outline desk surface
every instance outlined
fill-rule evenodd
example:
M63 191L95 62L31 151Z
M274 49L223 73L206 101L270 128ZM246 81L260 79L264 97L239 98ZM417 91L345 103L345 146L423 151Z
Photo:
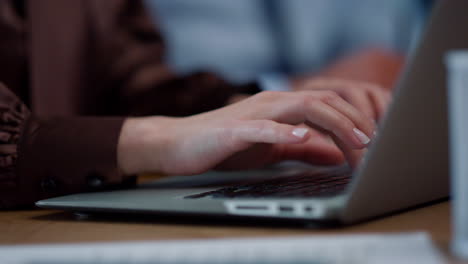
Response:
M189 217L181 220L167 218L161 219L154 217L142 220L137 218L124 219L120 218L114 219L93 218L80 220L73 214L59 211L45 210L9 211L0 212L0 244L54 243L67 242L113 241L182 239L203 238L236 237L263 237L277 235L300 235L323 234L347 234L361 232L390 232L427 231L432 237L437 246L446 252L450 241L450 202L442 202L436 204L420 208L375 220L366 222L351 226L326 229L309 229L279 226L274 226L227 224L216 222L206 223L199 220L193 221Z
M65 212L49 210L6 211L0 213L0 244L50 243L61 242L113 241L134 240L152 240L233 237L266 236L277 235L292 235L369 232L399 232L425 230L430 233L434 241L441 247L447 247L450 240L450 202L442 202L436 204L351 226L325 229L309 229L280 226L270 226L238 224L225 224L218 222L205 223L201 220L194 220L187 218L179 221L175 218L165 218L161 220L157 216L141 220L137 218L123 218L111 219L93 218L80 220L73 214Z

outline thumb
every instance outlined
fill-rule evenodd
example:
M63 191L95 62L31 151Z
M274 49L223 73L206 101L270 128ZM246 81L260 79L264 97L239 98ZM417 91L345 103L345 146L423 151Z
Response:
M243 124L235 128L233 132L237 138L244 142L255 143L286 144L303 143L310 137L310 129L303 127L279 123L269 120L251 120L242 122Z

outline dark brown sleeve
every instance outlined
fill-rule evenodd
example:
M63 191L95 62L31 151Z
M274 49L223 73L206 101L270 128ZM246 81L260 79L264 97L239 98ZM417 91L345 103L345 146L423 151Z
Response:
M120 114L143 115L163 115L184 116L198 113L224 106L230 97L237 93L245 93L252 94L258 92L259 88L254 83L241 86L233 86L214 75L206 72L201 72L186 76L179 76L169 69L164 60L165 49L163 40L144 8L142 1L138 0L102 0L93 2L93 25L96 25L95 37L96 67L97 79L101 78L103 82L99 87L105 87L110 98L118 98L114 104L115 112Z
M4 86L0 84L0 208L12 208L31 205L37 200L60 195L85 191L91 191L118 185L123 182L130 183L134 177L128 177L124 179L117 169L116 148L123 119L119 118L65 118L44 120L31 114L22 102L9 90Z

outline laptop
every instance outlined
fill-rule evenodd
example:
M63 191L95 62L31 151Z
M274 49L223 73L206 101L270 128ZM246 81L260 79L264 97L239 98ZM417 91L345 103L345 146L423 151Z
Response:
M468 35L466 31L468 24L468 1L464 0L437 1L419 44L413 51L395 91L394 98L379 129L378 134L360 166L353 173L347 167L316 167L300 164L285 164L265 169L233 172L210 172L195 176L178 176L138 186L132 189L78 194L37 201L36 205L43 208L59 209L80 212L155 214L199 215L220 217L278 219L306 222L332 221L347 224L357 222L446 198L449 193L447 108L443 57L446 52L453 49L468 48Z

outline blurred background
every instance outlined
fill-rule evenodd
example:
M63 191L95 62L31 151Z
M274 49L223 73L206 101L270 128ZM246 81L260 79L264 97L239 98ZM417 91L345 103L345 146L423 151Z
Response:
M235 84L240 84L261 79L281 80L284 76L315 73L345 57L368 50L378 50L404 56L410 51L422 29L432 2L427 0L281 0L195 0L145 0L156 26L161 30L167 45L167 62L176 71L182 74L186 74L202 70L216 73Z

